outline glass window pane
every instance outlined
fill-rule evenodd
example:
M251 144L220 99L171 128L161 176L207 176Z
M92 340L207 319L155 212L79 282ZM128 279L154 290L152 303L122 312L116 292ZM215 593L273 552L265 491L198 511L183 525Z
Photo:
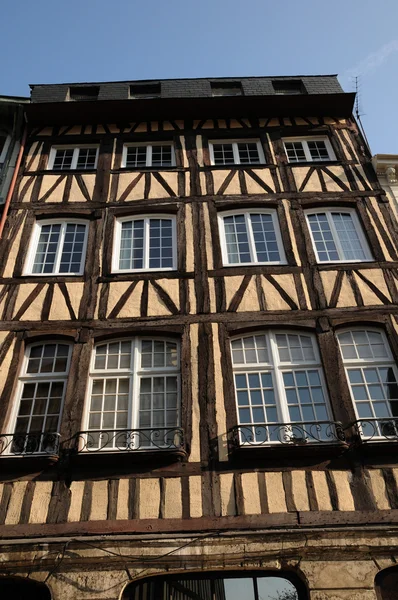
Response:
M295 586L289 581L282 577L258 577L257 579L258 595L260 600L273 600L277 599L284 600L298 600L298 595Z
M55 155L53 166L52 168L55 170L67 170L71 168L73 158L74 150L72 147L67 149L57 149Z
M342 258L346 260L366 260L366 255L352 217L351 213L339 213L333 212L332 215L333 220L343 253Z
M169 268L170 270L173 266L173 246L172 219L149 219L149 268L154 269Z
M213 143L214 165L221 165L234 164L235 160L234 159L233 147L232 143L228 144L229 143Z
M318 256L318 260L322 262L335 261L344 257L339 257L338 251L325 213L308 214L308 220L314 242L315 250Z
M33 265L32 272L35 274L47 273L49 274L55 272L55 264L61 230L61 224L47 224L41 226L39 238Z
M278 248L277 239L272 216L271 214L251 213L250 218L253 234L255 246L257 262L280 262L280 254Z
M59 269L60 273L79 273L82 269L84 240L86 229L86 225L68 223L66 227L64 244L62 249L60 265Z
M230 579L224 579L225 600L255 600L253 578L232 578ZM262 600L266 600L263 597Z

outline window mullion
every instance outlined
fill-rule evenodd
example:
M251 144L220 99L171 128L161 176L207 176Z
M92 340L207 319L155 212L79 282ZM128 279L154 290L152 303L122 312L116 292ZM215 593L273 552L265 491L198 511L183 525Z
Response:
M137 429L139 424L138 420L139 408L138 404L139 400L138 391L138 383L139 379L137 374L138 370L138 366L140 359L139 347L138 346L140 342L136 337L132 343L132 366L130 376L130 385L129 412L130 413L128 418L131 429Z
M250 213L244 213L245 217L247 234L249 243L251 257L251 261L252 263L257 262L257 253L252 228L251 217Z
M42 225L36 222L34 228L33 237L31 247L29 250L29 258L26 271L29 273L33 273L33 268L38 251L38 246L41 233Z
M59 237L56 258L54 266L54 274L59 274L60 265L65 237L67 223L62 223L61 225L61 229Z
M234 159L234 163L236 164L240 164L240 157L239 153L238 144L237 142L233 142L232 144Z
M332 233L339 256L339 260L344 261L345 258L344 253L338 233L336 229L331 211L326 211L326 215L328 220L330 229Z
M305 140L304 139L301 143L304 150L305 155L308 162L312 162L312 160L313 160L308 147L308 142Z
M286 423L290 422L290 418L288 412L282 372L281 373L278 357L278 349L275 335L272 331L269 335L271 361L273 368L273 376L275 387L275 391L274 389L277 404L277 408L281 422Z
M74 148L72 160L71 167L72 170L77 168L78 157L80 150L80 148Z
M150 231L150 219L145 217L144 222L144 255L143 268L145 269L149 269L149 261Z
M152 145L148 145L146 148L146 166L148 167L152 166Z

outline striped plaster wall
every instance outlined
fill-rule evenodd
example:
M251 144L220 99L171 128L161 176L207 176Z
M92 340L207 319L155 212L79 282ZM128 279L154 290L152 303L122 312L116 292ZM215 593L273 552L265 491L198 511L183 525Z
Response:
M182 478L178 477L85 481L74 481L68 489L62 482L42 481L23 481L0 484L0 525L136 519L181 519L217 516L255 515L301 511L354 511L358 508L351 473L347 471L311 471L297 470L289 472L266 472L226 473L214 475L210 487L207 476L196 475ZM377 508L381 510L396 508L396 499L390 490L398 487L398 469L375 469L367 473ZM209 486L213 491L209 495Z

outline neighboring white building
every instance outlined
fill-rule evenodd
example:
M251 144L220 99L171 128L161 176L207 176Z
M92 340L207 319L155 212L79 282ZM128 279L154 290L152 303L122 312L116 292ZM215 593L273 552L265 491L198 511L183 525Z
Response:
M398 213L398 154L377 154L373 156L372 163L379 179L381 185L386 192L388 196L392 201L391 205L392 205L396 213Z

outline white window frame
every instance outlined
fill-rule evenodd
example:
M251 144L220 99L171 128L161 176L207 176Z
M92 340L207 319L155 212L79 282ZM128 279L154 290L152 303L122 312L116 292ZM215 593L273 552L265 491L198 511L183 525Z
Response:
M327 136L312 136L310 137L293 137L283 138L284 150L289 163L293 165L295 164L299 164L302 162L312 162L316 163L337 161L337 159L329 139ZM301 142L306 158L302 161L290 161L286 150L285 143L288 142ZM312 141L323 141L327 150L329 157L328 159L316 160L311 157L310 151L308 147L308 142Z
M287 264L282 237L280 230L279 221L276 209L268 209L268 210L252 208L253 209L233 210L218 213L218 223L219 227L221 248L222 252L223 266L227 267L238 266L269 265L276 265ZM244 215L248 237L250 252L252 259L256 256L256 251L254 237L251 224L250 214L266 214L271 215L277 242L278 250L280 257L280 261L261 262L254 260L247 262L229 263L225 232L224 217L233 216Z
M359 417L357 409L357 404L348 375L348 371L353 368L383 367L392 368L398 385L398 368L386 335L382 328L363 325L365 326L359 326L347 327L338 329L337 333L337 339L348 387L356 416L358 421L366 421L370 419L377 423L380 420L397 419L397 417ZM384 346L387 352L387 356L378 358L365 358L347 359L343 357L342 349L340 344L339 335L348 332L352 332L360 331L375 332L381 335ZM378 440L383 439L383 436L375 435L370 437ZM366 439L366 432L361 430L361 435ZM372 405L372 399L367 401Z
M229 139L215 140L209 141L209 145L210 159L211 165L219 167L223 167L227 168L234 165L238 165L242 164L243 167L256 166L261 166L265 164L265 157L263 148L260 140L256 138L250 139ZM240 143L254 143L257 145L257 149L259 157L259 163L241 163L239 154L238 145ZM227 144L232 145L234 159L234 163L224 164L216 164L214 157L214 144Z
M323 208L309 209L305 211L306 221L311 238L314 253L318 264L351 263L373 262L374 260L367 240L355 209L343 207L328 207ZM330 228L337 251L340 257L343 257L344 253L331 214L336 212L347 213L351 215L354 226L366 258L362 259L350 259L340 258L336 260L327 260L323 261L319 260L315 242L309 220L309 216L315 214L325 214Z
M122 156L121 168L130 169L137 169L150 167L159 170L165 169L169 169L176 166L176 160L174 143L169 141L161 142L162 141L148 144L147 142L127 143L123 145ZM158 146L171 146L171 166L156 166L152 167L152 148ZM129 147L146 147L146 165L134 167L126 166L127 158L127 152Z
M125 273L146 272L169 271L177 270L177 240L176 219L175 215L167 214L146 214L142 215L135 215L116 218L115 222L112 255L112 273ZM172 221L172 237L173 245L172 267L165 267L149 268L149 244L150 240L149 231L149 223L150 219L167 219ZM139 269L119 269L122 222L144 220L144 250L143 257L144 267Z
M9 134L7 134L5 142L2 150L0 154L0 165L1 165L5 162L8 151L10 146L11 140L11 135Z
M52 146L50 152L48 163L47 170L54 170L54 163L57 151L58 150L64 150L73 149L73 156L71 165L69 169L60 169L63 171L73 170L77 170L79 168L77 166L79 154L81 149L96 149L96 156L95 163L94 167L90 167L89 169L80 169L78 170L89 171L93 170L97 168L98 160L99 148L98 144L83 144L78 146L72 145L60 145Z
M57 381L64 381L64 390L60 408L57 433L59 433L62 419L66 392L73 349L73 344L69 341L61 339L46 339L39 342L36 342L26 345L23 359L19 374L12 408L8 422L9 424L7 428L10 432L10 437L15 434L15 429L23 391L24 385L30 381L39 381L43 383ZM27 373L27 369L30 352L33 347L42 346L47 344L60 344L69 346L69 350L66 368L65 372L47 373ZM11 455L15 455L11 450L11 443L4 454ZM36 452L33 454L47 454L44 452ZM25 435L29 436L29 432Z
M277 423L256 424L271 428L283 424L300 425L301 422L291 421L290 417L283 375L284 372L303 370L301 371L317 370L320 379L322 391L325 399L325 406L327 414L327 421L334 422L330 400L322 363L320 356L316 334L305 331L284 329L276 330L258 330L242 335L237 335L231 338L230 343L235 399L235 405L238 427L245 428L253 427L253 423L239 424L239 412L238 397L235 380L235 374L246 374L251 372L270 371L274 387L275 403L278 419ZM269 358L269 363L259 363L233 364L232 341L257 335L265 335L266 339ZM280 361L276 336L279 334L286 335L305 335L311 338L315 357L314 361ZM268 445L279 444L279 441L257 442L262 445ZM302 421L301 423L315 423L320 421Z
M177 381L177 419L178 425L169 427L169 429L176 429L181 427L182 412L181 393L181 340L176 338L161 336L138 336L130 338L114 338L99 342L94 345L91 354L90 367L84 405L82 424L83 431L89 433L96 430L88 428L89 424L90 406L94 379L103 379L128 378L130 382L129 389L128 412L128 426L124 429L139 429L139 394L141 378L147 376L155 377L165 375L176 375ZM141 352L140 347L143 340L170 342L175 343L177 347L177 367L141 367ZM117 342L131 342L132 348L130 366L122 369L95 369L96 347ZM110 447L101 451L121 451L116 447ZM144 429L152 430L165 428L149 427ZM118 431L117 428L109 430L104 429L101 431ZM153 451L153 447L149 446L145 451ZM83 437L81 444L85 441Z
M36 277L67 276L76 276L84 274L87 249L89 222L82 219L77 219L55 219L37 220L35 223L29 246L27 257L22 275L30 275ZM61 229L53 272L49 273L33 273L33 267L35 259L42 226L47 225L52 225L61 224ZM82 252L81 267L79 272L60 272L59 270L67 224L78 224L85 225L85 235Z

